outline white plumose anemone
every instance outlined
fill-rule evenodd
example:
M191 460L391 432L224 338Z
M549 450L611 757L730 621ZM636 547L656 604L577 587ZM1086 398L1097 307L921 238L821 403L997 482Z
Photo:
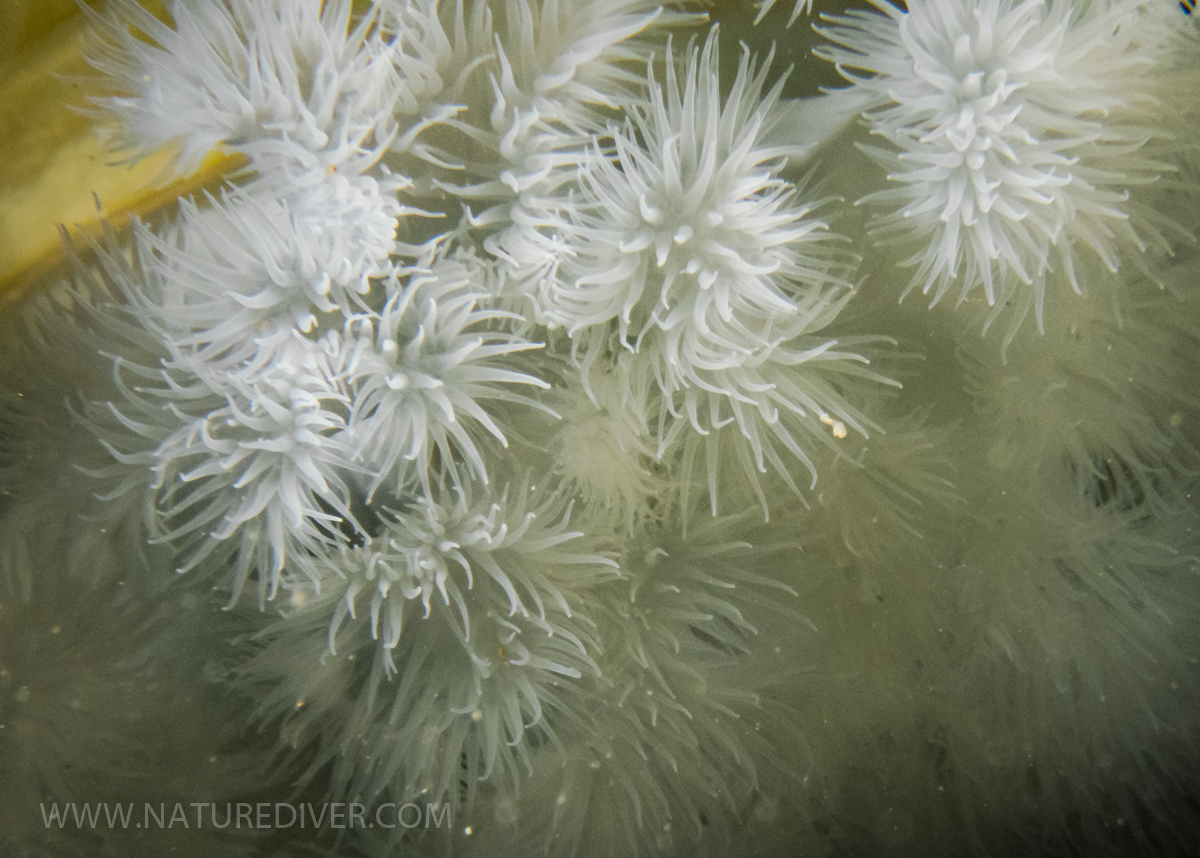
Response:
M596 554L577 554L558 547L584 535L567 529L571 509L559 494L525 486L494 499L484 492L469 487L452 492L442 487L446 499L439 504L423 498L388 522L382 534L351 554L361 560L346 577L345 594L334 615L330 630L330 650L334 650L337 633L347 615L354 617L359 593L370 592L371 637L381 640L389 674L396 670L391 654L400 640L410 602L419 600L425 618L429 617L434 597L453 610L459 642L473 653L471 615L521 616L551 636L555 633L546 615L551 606L568 619L572 614L565 592L595 579L599 570L616 564ZM510 637L514 661L577 677L578 670L529 654L522 642ZM529 510L531 495L541 505ZM571 566L581 567L572 575Z
M179 144L178 166L192 167L217 146L246 155L256 172L287 175L294 167L328 167L354 160L387 144L396 130L391 114L402 84L391 59L404 48L402 39L385 40L376 7L353 23L352 2L344 0L323 3L280 0L234 0L228 3L169 2L170 27L131 0L113 0L110 16L92 15L99 46L90 62L107 75L118 94L95 100L120 124L109 132L116 146L144 154L168 144Z
M151 245L146 231L137 229L131 249L122 249L110 232L106 246L94 245L97 264L91 272L76 255L75 285L94 324L96 348L112 361L112 382L107 401L85 401L82 418L112 458L96 471L112 482L106 500L125 495L142 508L153 541L170 543L177 553L180 571L200 567L229 581L234 601L250 576L258 578L260 602L273 593L289 560L306 561L340 524L353 529L349 488L344 478L352 453L344 441L346 395L331 363L338 350L336 338L308 339L289 323L255 326L219 346L204 328L204 310L192 318L182 297L218 267L210 260L194 259L196 277L181 283L172 276L183 257L164 253L171 244ZM172 318L168 306L181 311Z
M817 361L858 357L831 348L835 340L811 336L831 322L852 293L824 222L811 215L812 206L797 202L795 187L777 175L788 149L764 143L774 124L782 80L764 95L767 66L754 70L748 51L744 53L730 94L721 98L716 29L705 42L667 60L664 83L656 82L654 64L649 65L649 97L584 153L577 186L526 204L522 230L505 236L500 250L519 271L533 272L535 315L549 326L566 328L586 386L593 366L626 349L632 358L622 365L631 389L658 411L658 456L662 456L686 426L705 438L731 423L747 452L748 472L764 472L767 460L790 481L777 444L808 465L801 437L832 412L840 424L863 428L815 366Z
M745 535L746 515L709 520L682 539L679 530L680 517L674 497L659 508L665 524L653 524L623 542L620 578L597 590L593 613L604 648L595 659L600 672L579 682L592 690L584 718L563 723L555 741L533 751L533 770L520 795L488 790L493 812L477 817L485 848L464 850L466 855L519 855L535 850L557 855L586 854L640 856L691 847L710 855L730 852L725 838L745 822L739 815L756 792L792 787L777 762L803 744L793 727L785 726L768 689L774 679L795 668L795 642L807 639L806 624L789 603L796 593L780 579L779 546L739 542L734 535ZM782 747L772 747L767 737L783 736ZM493 845L498 839L515 847L498 851ZM787 630L786 641L774 633Z
M716 40L713 36L701 47L690 48L681 76L675 60L667 63L665 84L657 85L650 65L650 99L632 111L625 127L610 127L615 157L586 158L578 193L556 206L547 204L542 225L548 270L537 297L547 322L568 328L573 336L583 332L590 348L594 339L607 340L608 322L616 321L620 344L637 352L653 330L665 333L654 354L668 390L699 381L697 372L740 365L745 358L805 330L803 321L796 330L798 293L837 291L828 274L829 263L820 246L826 224L810 216L809 206L794 205L792 186L773 174L785 152L761 145L780 86L760 99L766 69L751 73L749 54L743 57L733 91L723 105L719 89Z
M377 162L389 145L401 142L410 148L423 125L392 114L397 103L407 104L429 87L423 65L404 54L410 41L390 32L395 22L375 5L357 17L349 0L323 3L237 0L228 4L170 2L171 27L159 21L135 3L116 0L108 17L95 16L99 40L91 64L110 75L118 94L94 100L109 109L107 133L114 147L130 152L131 161L165 146L174 146L178 168L191 169L213 151L244 157L247 169L238 176L243 191L264 209L279 208L300 250L272 258L270 244L254 248L268 265L283 269L292 261L312 282L318 305L331 302L348 313L369 290L368 278L387 274L399 216L413 211L400 206L395 194L410 182ZM262 230L250 229L247 237L260 239Z
M400 208L394 197L377 195L380 204L375 245L338 215L338 205L325 205L322 225L313 222L318 206L307 204L294 208L266 196L229 189L205 208L185 200L171 229L157 233L141 223L134 228L145 264L156 271L156 290L130 290L126 299L133 304L159 339L189 353L189 364L221 370L258 357L279 337L263 336L269 332L297 331L316 337L321 320L362 305L367 278L354 273L344 279L337 272L363 272L381 262L379 269L391 271L387 260L396 214L386 215L387 207Z
M356 461L371 474L368 501L388 477L396 476L397 494L413 471L428 495L432 467L443 469L458 483L457 461L464 459L477 479L487 482L487 470L472 431L476 425L502 444L507 444L502 430L482 403L492 399L536 407L530 399L507 388L515 384L548 387L540 378L499 365L505 355L540 346L495 329L495 323L511 315L479 305L486 296L480 262L466 254L428 261L410 270L403 286L396 280L387 282L388 300L380 314L350 319L340 365L352 396L347 433ZM397 467L402 460L417 463L411 468Z
M522 217L525 198L548 195L574 178L580 150L621 107L640 100L644 88L643 69L667 26L696 21L697 16L664 8L657 0L496 0L474 3L465 26L466 41L474 50L478 73L459 78L469 84L455 91L465 108L450 124L471 139L471 144L444 158L459 171L432 179L432 184L459 199L471 228L505 231ZM494 236L485 243L494 251Z
M158 388L124 387L125 402L107 406L128 432L123 444L154 443L152 451L124 453L112 446L113 455L126 464L148 467L154 508L153 523L159 541L169 541L181 552L180 571L204 566L231 576L232 603L253 570L258 577L260 602L273 596L286 564L297 558L303 564L340 524L355 527L343 474L351 452L338 435L345 426L341 413L345 398L330 370L329 346L293 334L274 350L267 365L241 367L217 379L164 369Z
M456 490L439 485L440 502L419 498L403 511L388 515L380 532L358 547L328 553L321 559L319 583L295 582L286 619L261 634L263 649L245 666L241 681L261 692L263 718L283 717L283 739L299 748L315 738L318 749L312 771L332 758L339 792L373 797L385 791L398 802L414 795L457 807L474 803L477 783L495 778L504 793L515 794L534 747L554 737L562 719L572 724L587 716L580 679L598 675L593 588L617 576L614 560L602 555L597 541L569 528L570 502L550 484L530 485L526 479L499 493L477 483ZM307 668L294 670L299 654Z
M832 18L820 31L834 43L817 51L854 83L847 93L868 95L867 125L883 142L866 150L887 169L894 186L865 198L883 209L873 228L878 239L917 249L904 263L917 269L908 288L919 286L936 303L957 282L964 298L982 284L989 305L1004 305L1023 283L1031 287L1019 300L1035 299L1040 323L1046 276L1053 271L1079 290L1075 272L1077 252L1086 247L1115 271L1120 248L1141 249L1145 238L1160 238L1152 221L1135 219L1128 189L1154 181L1165 168L1156 156L1154 75L1159 26L1141 27L1153 14L1134 2L1099 2L1083 8L1071 2L1025 0L912 0L905 10L883 0L871 0L882 13L856 11Z

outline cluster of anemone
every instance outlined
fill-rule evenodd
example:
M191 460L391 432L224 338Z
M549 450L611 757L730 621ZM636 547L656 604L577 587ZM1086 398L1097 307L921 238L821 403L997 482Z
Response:
M195 724L183 756L219 760L211 789L245 797L247 759L262 763L271 793L373 805L419 801L452 811L453 831L357 831L328 847L356 854L635 854L694 850L764 854L830 843L897 846L893 803L962 830L946 852L1014 834L988 814L989 799L1053 842L1076 817L1028 811L1020 787L1051 771L1082 806L1138 808L1123 779L1107 794L1070 780L1103 770L1088 744L1140 743L1165 759L1163 780L1186 795L1200 745L1186 727L1200 690L1187 612L1194 607L1194 355L1200 347L1193 241L1196 110L1180 95L1200 44L1184 13L1166 0L917 0L825 15L816 50L848 83L822 92L744 44L736 61L702 2L639 0L174 0L160 17L133 0L90 11L93 112L116 152L132 161L168 147L177 173L225 155L224 186L97 238L68 238L62 275L5 312L0 374L0 620L0 681L30 674L28 650L102 634L108 663L47 674L48 704L24 680L0 716L32 738L19 783L57 791L52 730L80 719L53 708L56 683L90 712L142 690L167 700L197 672L219 713L262 738L218 736ZM88 792L105 766L123 783L167 767L157 746L121 759L133 728L110 712L96 722L112 741L80 753ZM925 767L955 797L896 797L896 774ZM935 304L952 291L976 312L895 303L918 287ZM813 2L752 7L790 28ZM77 589L94 594L105 621L92 628ZM1080 741L1055 743L1053 730L1081 720ZM38 516L54 521L41 539L21 533ZM1170 741L1136 720L1141 700ZM991 753L1008 713L1012 749ZM854 822L859 800L880 814L871 825ZM38 599L56 610L9 620ZM985 333L1003 315L1008 332L999 345Z

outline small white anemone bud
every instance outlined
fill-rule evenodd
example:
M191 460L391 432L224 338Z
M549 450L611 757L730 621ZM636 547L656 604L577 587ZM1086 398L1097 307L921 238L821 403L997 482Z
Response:
M654 451L649 434L644 406L635 392L628 389L622 372L615 369L595 369L589 374L587 391L577 377L562 387L556 387L552 404L561 417L550 442L558 473L579 492L590 520L606 519L632 527L636 515L663 486L663 481L654 475Z

